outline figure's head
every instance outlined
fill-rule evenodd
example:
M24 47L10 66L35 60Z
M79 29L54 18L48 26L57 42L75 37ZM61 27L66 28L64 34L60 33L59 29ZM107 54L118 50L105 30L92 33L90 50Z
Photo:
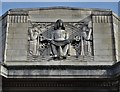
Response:
M54 29L56 30L61 28L61 29L65 30L64 24L62 20L60 19L58 19L55 23Z
M39 29L36 27L34 27L34 30L37 31Z
M38 27L34 25L33 28L33 30L31 31L38 33L39 33Z
M82 29L84 32L87 31L87 26L85 24L82 28Z

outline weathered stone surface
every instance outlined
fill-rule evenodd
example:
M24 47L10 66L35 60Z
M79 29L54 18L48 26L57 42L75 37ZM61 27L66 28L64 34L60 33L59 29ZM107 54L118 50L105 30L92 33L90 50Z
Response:
M15 74L16 75L18 75L14 77L17 77L22 76L24 78L28 78L25 76L33 77L33 79L36 75L37 76L42 78L42 76L46 78L48 77L49 78L50 76L55 77L59 77L57 78L61 77L61 78L66 76L70 78L74 78L74 76L78 76L78 78L82 78L83 75L85 79L86 78L94 78L92 77L97 78L97 77L102 78L107 78L111 77L112 73L112 71L106 68L94 70L94 67L91 66L92 69L90 71L89 68L91 67L87 66L89 67L85 66L81 66L81 68L76 66L76 67L75 69L73 65L72 67L67 66L69 67L66 66L41 66L40 70L39 68L37 68L33 70L32 71L32 66L30 70L29 67L24 68L24 70L20 69L14 70L16 68L12 69L12 68L10 69L8 74L11 79L13 75L13 79ZM43 70L42 71L42 67L45 69ZM49 68L44 68L47 67ZM39 67L38 65L37 67ZM96 67L97 69L97 66ZM84 69L85 68L87 69Z
M27 25L29 24L25 23L13 23L15 24L11 23L10 22L8 30L7 43L6 56L7 54L6 61L12 61L13 59L13 61L17 60L26 61L27 57L27 47L28 49L27 45L28 39L26 38L28 38L27 34L28 36L27 29L28 31Z
M86 17L88 17L91 13L91 11L87 11L75 10L71 10L67 9L69 10L65 9L53 9L49 10L43 10L29 11L29 15L31 20L33 21L42 22L54 22L58 19L63 19L65 23L66 22L75 22L79 20L79 21L85 18Z
M14 77L14 75L18 75L17 77L21 76L23 77L28 75L41 77L41 75L50 76L64 76L64 75L68 76L75 77L76 75L80 77L84 76L84 77L88 76L88 77L92 76L93 77L107 77L112 76L112 70L107 68L103 69L102 68L97 70L97 67L93 70L89 69L89 66L96 66L102 65L107 66L107 65L111 66L115 63L119 61L120 57L120 39L119 24L119 17L113 14L110 10L82 9L62 8L50 8L46 9L13 9L8 12L8 16L4 18L3 23L4 25L1 26L2 30L1 33L4 34L0 40L3 44L0 43L0 47L5 47L0 49L0 50L4 53L0 54L0 58L2 62L5 62L5 65L9 67L14 67L14 69L8 68L8 76L10 77ZM40 36L42 33L42 37L50 38L54 29L55 25L55 21L57 20L59 19L63 20L66 32L67 33L69 34L70 44L70 48L67 54L69 54L66 59L60 59L56 60L52 58L51 51L50 43L46 45L47 44L40 44L41 41ZM33 69L24 69L20 67L17 71L17 66L24 66L24 65L29 67L30 66L37 66L41 67L44 66L50 66L54 65L55 67L59 66L61 67L65 65L66 67L69 66L73 67L75 66L79 66L79 68L83 65L88 67L88 69L71 69L70 67L70 70L60 68L60 70L57 68L52 70L41 69L40 70L33 67ZM36 33L40 35L37 37L34 36L36 32L33 32L34 39L31 40L31 30L34 31L34 26L39 28L38 29ZM85 35L89 36L88 35L90 32L89 39L85 39ZM75 44L74 44L73 40L79 42ZM84 27L87 27L87 32L85 31ZM33 54L34 48L37 52ZM78 37L76 36L80 36L80 38ZM83 43L82 45L82 41L84 41ZM39 47L34 47L37 46Z
M0 74L0 92L2 92L2 76Z
M120 61L120 48L119 50L120 46L120 31L118 31L118 61ZM120 30L120 22L119 20L118 30Z
M43 91L50 90L56 92L56 89L60 91L65 91L63 90L69 91L90 92L88 91L95 92L117 92L119 88L118 83L119 85L120 69L120 34L119 30L120 20L118 16L114 14L111 10L91 9L65 8L67 7L52 7L54 8L22 9L10 9L7 13L3 15L3 20L1 16L0 22L2 19L2 25L0 25L0 53L0 63L1 61L0 70L0 91L1 91L2 80L5 85L3 87L3 91L12 92L21 91L25 91L25 90L29 92L34 91ZM55 43L56 49L59 53L52 54L54 53L52 46L55 41L56 35L52 38L52 35L56 33L58 37L61 36L65 41ZM67 40L70 44L69 45L69 49L67 49L66 57L62 57L65 55L60 53L64 49L64 45L68 44L66 41L65 37L62 37L64 35L69 38ZM62 20L63 22L54 22L57 20ZM56 30L60 30L56 32L52 32ZM69 34L69 36L66 36L66 34ZM62 47L62 43L65 43ZM57 54L57 57L53 56ZM59 82L55 81L58 80ZM65 82L62 81L65 80Z
M6 42L6 38L7 24L7 16L3 18L1 16L0 19L0 62L3 62L5 57L4 53L5 55Z
M98 60L103 61L105 60L106 61L114 61L114 57L115 58L113 55L114 51L113 53L114 50L113 43L114 45L113 41L114 37L113 39L112 32L112 27L111 23L93 23L93 33L94 37L93 35L94 41L93 39L94 43L94 56L95 54L94 59L96 61L100 61Z

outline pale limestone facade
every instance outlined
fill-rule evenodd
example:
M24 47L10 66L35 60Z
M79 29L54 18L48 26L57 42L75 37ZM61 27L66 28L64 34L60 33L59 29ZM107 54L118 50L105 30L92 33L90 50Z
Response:
M120 22L120 17L110 10L94 9L84 9L64 7L51 7L53 8L49 8L27 9L12 9L8 11L1 17L0 21L0 49L1 75L7 78L107 78L112 77L114 75L120 76L120 69L119 65L120 57L120 26L119 28ZM79 36L79 29L80 28L76 27L76 24L80 25L85 24L87 25L91 20L92 26L91 49L92 54L90 56L88 55L79 55L79 57L78 58L74 57L76 54L76 50L72 48L71 44L70 51L70 55L67 59L63 60L49 60L50 56L50 48L46 48L48 49L41 54L45 57L42 57L40 53L35 59L30 53L30 47L32 42L29 41L29 29L30 29L32 25L39 25L44 24L46 25L43 30L42 32L45 37L49 38L50 36L51 30L53 29L53 25L57 19L61 19L64 21L66 29L69 32L70 36L71 34L70 39L74 39L77 33ZM105 67L109 66L112 68L107 68ZM87 67L87 70L85 67L85 70L83 66ZM92 67L92 69L89 68Z
M51 25L47 27L49 27L53 25L53 24L57 19L61 19L66 23L79 23L83 22L88 23L86 22L92 21L93 39L92 48L93 46L93 53L92 62L96 63L101 62L104 64L109 64L111 65L119 61L120 60L120 56L119 54L120 52L118 48L120 48L119 46L119 42L120 38L118 29L119 21L119 17L109 10L82 9L62 8L51 8L49 9L13 9L7 12L7 13L3 18L2 33L3 35L1 36L3 40L3 44L1 44L1 47L3 47L1 55L1 61L3 61L8 64L13 61L28 61L29 56L28 53L28 44L29 46L28 37L28 32L29 28L31 25L31 23L51 23ZM71 34L70 32L71 36L73 31L70 30L76 30L69 27L65 27L67 28L66 30L71 31ZM49 36L51 31L44 35L48 35L49 38ZM75 51L70 51L72 52L71 54L75 53ZM73 39L72 36L71 39ZM89 61L90 60L86 61L89 62ZM65 25L68 26L67 24ZM39 58L38 61L40 60Z

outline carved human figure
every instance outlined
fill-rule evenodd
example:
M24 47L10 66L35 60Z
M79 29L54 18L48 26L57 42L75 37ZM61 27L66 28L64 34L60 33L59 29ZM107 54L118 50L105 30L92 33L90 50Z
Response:
M88 34L87 38L88 42L87 40L88 44L88 54L91 55L92 53L91 43L92 39L92 24L91 20L88 24L89 31Z
M39 32L37 28L37 27L34 27L29 30L30 36L30 40L32 44L32 53L33 55L37 55L38 53L37 49L38 47L39 41L38 43L39 39L38 41L39 36L38 38Z
M84 25L82 29L81 42L81 55L91 55L91 50L92 52L91 47L91 38L92 30L92 26L91 22L89 22L87 27L85 24L85 27Z
M69 47L69 39L68 41L69 36L66 30L65 29L63 22L60 18L59 20L57 20L54 26L54 31L52 32L51 39L52 39L51 44L52 48L52 52L54 56L55 57L62 58L60 57L65 58L66 58Z

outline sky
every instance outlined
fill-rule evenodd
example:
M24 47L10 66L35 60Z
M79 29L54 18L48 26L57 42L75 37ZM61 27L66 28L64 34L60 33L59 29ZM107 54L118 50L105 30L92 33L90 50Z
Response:
M106 9L110 9L116 13L116 14L120 13L118 11L118 6L120 3L116 2L118 1L114 2L11 2L5 1L7 2L2 2L0 3L1 11L0 12L0 16L6 12L7 10L17 8L33 8L48 7L63 6L70 7L85 8L99 8ZM35 0L31 0L33 1Z

